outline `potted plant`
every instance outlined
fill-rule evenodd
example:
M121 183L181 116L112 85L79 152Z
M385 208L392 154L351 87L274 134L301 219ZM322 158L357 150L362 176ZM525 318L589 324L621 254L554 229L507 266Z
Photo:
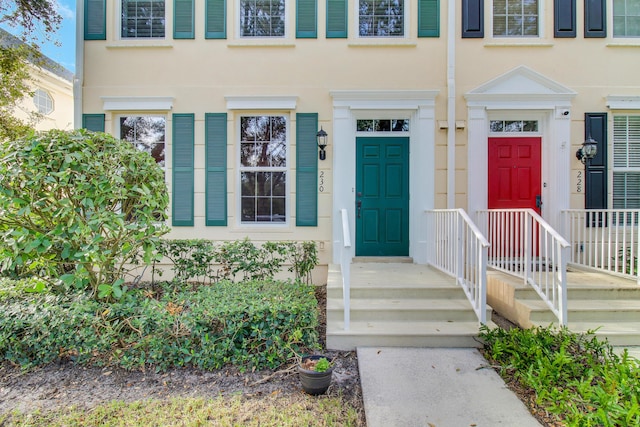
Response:
M319 395L325 393L329 387L331 382L333 367L330 359L320 355L313 355L309 356L303 357L301 362L298 366L298 371L303 390L310 395Z

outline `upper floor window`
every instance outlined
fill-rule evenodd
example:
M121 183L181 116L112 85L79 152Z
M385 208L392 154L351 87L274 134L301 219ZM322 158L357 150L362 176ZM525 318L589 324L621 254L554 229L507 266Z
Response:
M39 113L47 115L53 112L54 108L54 103L53 99L50 94L46 91L38 88L34 93L33 101Z
M126 116L120 118L120 139L131 142L140 150L149 153L163 169L165 165L165 138L166 118L157 116Z
M493 0L493 37L535 37L539 35L539 9L538 0Z
M359 0L359 37L403 37L405 34L405 8L404 0Z
M165 37L165 0L121 0L121 38L161 38Z
M614 37L640 37L640 0L615 0L613 3L613 33Z
M614 116L613 125L613 209L640 209L640 116L622 116Z
M279 223L286 222L287 157L287 122L284 116L245 116L240 118L240 155L241 219L241 223Z
M240 0L240 37L285 37L285 0Z
M358 132L409 132L409 119L359 119L356 124Z

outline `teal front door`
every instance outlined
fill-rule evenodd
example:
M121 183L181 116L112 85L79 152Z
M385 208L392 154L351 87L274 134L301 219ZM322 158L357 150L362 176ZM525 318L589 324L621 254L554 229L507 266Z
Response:
M357 137L356 142L356 256L409 256L409 137Z

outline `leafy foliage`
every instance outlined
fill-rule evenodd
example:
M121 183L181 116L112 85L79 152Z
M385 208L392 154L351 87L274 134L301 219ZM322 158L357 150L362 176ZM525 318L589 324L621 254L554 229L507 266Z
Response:
M88 288L95 294L116 298L122 295L123 276L127 271L127 265L143 254L145 262L150 263L157 239L168 230L157 222L164 220L168 197L163 172L149 155L138 150L130 144L107 135L80 130L69 132L53 130L0 144L0 273L14 277L41 277L55 284L58 278L66 285L81 289Z
M28 61L30 54L30 49L26 46L7 46L2 43L3 39L0 36L0 140L13 139L26 135L31 130L31 126L14 116L14 110L17 103L25 96L30 94L29 84L30 80Z
M2 0L0 3L0 22L8 24L13 27L20 27L24 36L33 40L39 34L44 35L45 39L50 39L54 33L58 30L62 21L62 17L58 12L58 5L56 1L52 0Z
M267 242L260 246L256 246L248 239L238 241L224 242L215 242L207 240L162 240L159 246L159 256L168 258L172 263L175 280L180 281L196 280L201 283L214 283L221 280L261 280L272 279L282 268L285 263L290 263L289 271L295 273L296 280L303 280L307 283L311 283L311 272L318 262L316 246L314 242Z
M200 287L163 282L160 286L132 289L118 302L95 301L82 292L74 295L16 292L12 280L0 280L0 354L2 358L29 368L59 360L69 359L81 364L116 365L129 369L143 369L150 367L160 370L178 366L193 366L209 370L230 364L243 368L274 368L295 359L296 355L317 348L317 304L313 286L297 282L253 281L238 283L223 281L214 286ZM17 285L24 288L25 281Z
M485 341L485 358L500 366L501 375L506 378L512 378L535 392L538 404L570 426L640 426L640 362L624 353L619 357L609 344L589 335L572 333L567 329L538 328L523 330L515 328L509 331L498 328L492 329L482 326L481 338Z

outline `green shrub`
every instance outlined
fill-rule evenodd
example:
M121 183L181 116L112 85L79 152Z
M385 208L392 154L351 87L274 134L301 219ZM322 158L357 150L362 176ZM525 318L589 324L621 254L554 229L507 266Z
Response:
M629 357L626 352L621 356L615 354L612 347L589 334L575 334L566 329L536 328L523 330L516 328L506 331L500 328L492 329L482 326L481 338L485 341L485 357L498 366L503 377L512 379L535 392L537 404L570 426L640 426L640 365L638 360Z
M289 271L294 273L296 279L311 283L311 272L318 262L316 244L312 242L267 242L259 246L254 245L248 238L243 240L226 242L215 242L201 239L191 240L162 240L158 248L159 255L168 258L173 264L172 268L175 280L179 282L185 282L189 280L195 280L201 283L213 283L223 280L264 280L273 279L275 275L281 271L284 264L290 263Z
M160 370L178 366L195 366L209 370L231 364L242 368L274 368L293 360L297 355L317 348L317 304L313 286L297 282L255 281L236 283L223 281L213 286L193 288L189 285L179 286L174 283L164 283L159 287L132 289L118 302L97 301L81 293L73 296L47 293L16 293L0 299L0 356L27 368L65 359L100 365L118 365L128 369L154 368Z
M55 130L0 143L0 272L6 276L19 277L37 276L55 283L60 279L66 284L82 289L88 288L97 296L99 289L103 296L118 297L122 295L121 285L128 266L142 253L146 262L150 262L156 239L167 231L166 227L157 225L165 219L168 196L163 172L152 157L134 147L131 143L118 140L106 134L78 130L69 132Z

